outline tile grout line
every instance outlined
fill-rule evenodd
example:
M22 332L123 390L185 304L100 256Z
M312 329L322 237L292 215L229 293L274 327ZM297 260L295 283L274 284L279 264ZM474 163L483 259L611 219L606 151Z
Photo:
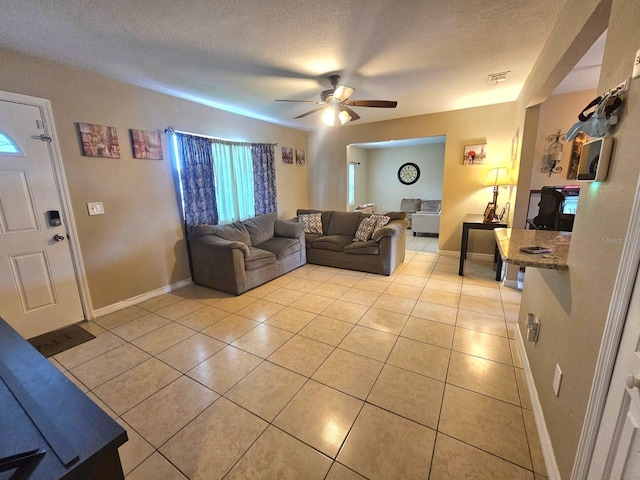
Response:
M404 337L402 336L402 332L406 326L406 325L408 321L411 317L417 303L417 302L421 301L419 296L417 299L411 298L409 299L414 301L414 304L409 314L407 314L407 317L403 323L402 327L399 332L400 333L394 334L396 333L392 333L390 334L395 335L396 339L395 337L394 343L390 350L385 359L382 363L382 367L376 376L376 379L375 379L364 400L360 400L359 398L337 389L336 390L341 392L342 393L350 396L359 400L360 401L362 401L362 405L355 419L351 425L351 426L339 448L335 458L337 459L337 457L344 446L344 445L348 438L357 420L360 416L365 404L368 403L371 405L373 405L367 401L372 390L376 383L380 377L382 371L386 365L392 365L388 363L388 359L389 359L400 338L407 338L409 337ZM281 368L282 368L300 375L300 373L277 364L273 363L272 361L268 360L269 356L271 355L290 342L295 337L299 335L304 338L308 338L309 337L304 337L304 335L300 334L300 331L306 327L303 327L296 332L292 332L288 330L281 329L280 327L273 326L265 323L272 315L267 318L259 322L260 323L282 330L287 331L287 332L292 334L290 338L281 345L273 352L269 353L271 354L265 358L260 357L261 359L260 363L235 383L230 388L226 390L225 394L221 394L220 396L225 398L226 400L230 401L236 405L238 405L236 403L226 397L225 395L236 385L243 380L260 365L266 361ZM313 375L324 365L327 360L333 353L339 349L343 350L345 349L340 348L338 343L337 347L336 345L331 345L332 349L331 351L319 365L309 376L305 375L306 379L304 383L302 385L285 405L276 415L274 419L278 417L283 410L287 407L292 400L299 392L304 386L308 384L309 380L312 380ZM348 332L343 336L343 340L354 330L357 325L371 330L373 331L380 332L389 333L391 332L386 332L383 330L379 330L375 328L365 325L360 325L360 323L359 323L366 314L368 312L373 308L376 308L373 304L371 305L366 305L367 309L363 315L354 323L348 322L344 322L343 320L337 319L333 319L338 321L342 321L345 323L351 323L351 326ZM453 325L454 329L453 335L451 340L451 344L449 349L449 356L447 364L447 373L445 377L445 381L443 383L447 384L447 381L449 373L449 368L451 361L451 353L455 351L454 349L453 351L453 344L455 337L455 329L460 328L465 328L463 327L458 327L457 324L457 320L456 318L456 323ZM321 316L324 311L332 305L338 300L340 300L340 298L334 298L334 297L319 295L325 298L329 298L333 300L333 302L323 309L323 311L318 314L315 314L315 312L311 312L316 316L305 325L307 325L320 316ZM210 388L205 385L202 384L198 381L188 376L186 371L184 373L180 370L176 369L180 374L180 376L176 379L169 383L169 385L171 384L183 376L185 376L190 379L196 381L197 383L202 385L210 390L212 390ZM180 324L181 325L194 331L194 335L200 333L209 337L210 336L206 334L203 334L201 330L196 330L181 324L178 320L184 317L180 317L180 318L173 320L175 319L166 319L171 322ZM154 358L155 358L166 365L170 367L175 369L175 368L165 362L161 360L156 356L170 348L183 342L187 340L188 339L185 339L171 346L155 355L150 355ZM421 291L420 294L421 296L428 287L428 282L431 278L434 272L433 273L433 269L426 278L425 284L421 287ZM387 286L383 292L375 292L378 294L378 298L379 300L380 296L385 294L385 293L389 288L389 287L395 283L397 279L396 279L389 281ZM377 408L381 408L382 410L387 411L402 418L415 422L415 420L412 420L408 418L386 409L382 407L378 407L374 405ZM321 281L321 285L323 284L327 284L327 281L336 276L334 275L331 276ZM435 345L428 342L423 342L420 340L413 340L425 344L434 346L439 347L439 345ZM348 350L344 350L356 355L362 356L365 358L371 358L364 355L354 352L350 352ZM215 306L215 304L210 304L202 303L203 307L202 308L208 307L211 306ZM291 307L291 305L284 305L278 304L283 307L281 310L285 309L289 307L292 308L297 308L295 307ZM134 346L134 347L144 351L135 345L130 342L130 341L122 339L125 342ZM251 446L240 456L241 457L237 460L240 461L246 453L251 447ZM123 338L107 329L104 330L107 331L111 333L115 336L119 338ZM201 361L198 365L203 362L215 355L215 353L205 359ZM434 450L432 453L432 459L431 461L433 462L434 455L435 449L435 441L434 444ZM230 343L223 342L226 345L222 348L226 348L226 346L233 346ZM512 365L514 361L512 357L512 364L511 366L514 370L514 375L515 373L515 365ZM418 375L425 376L422 374L418 373L411 370L407 370L408 371L413 373L417 373ZM240 408L242 408L248 412L252 413L252 415L257 415L243 407ZM294 436L285 432L288 435L297 440L301 441L298 439ZM187 423L187 425L189 424L199 416L202 412L200 414L195 417L191 421ZM352 288L356 288L354 283L354 285L350 287L348 287L347 291L348 291ZM439 413L438 418L438 428L441 419ZM504 314L504 307L503 309L503 318L505 318L505 323L506 321L506 314ZM481 332L479 333L484 333L489 335L493 335L493 334L488 332ZM277 427L271 422L266 422L270 425L273 425L276 429ZM98 357L107 353L112 350L110 350L94 358L98 358ZM226 312L229 314L237 314L237 310L236 312ZM506 337L508 341L510 340L508 331L507 333L507 337ZM496 398L489 396L491 395L480 394L486 396L490 398ZM496 457L508 462L509 461L500 457L496 456ZM303 296L306 294L310 293L314 294L311 292L303 292ZM334 459L332 459L332 460L332 464L336 462L338 461ZM156 451L162 455L159 451L159 450L154 448L154 451ZM440 431L436 428L434 431L437 433ZM440 410L442 407L442 401L441 399L440 406ZM125 322L128 323L135 321L137 319L134 319L129 322ZM495 336L501 338L505 338L498 335L494 335ZM218 341L220 340L214 337L210 337ZM504 299L503 301L501 296L501 303L504 304ZM458 352L467 355L470 355L464 352ZM329 388L335 388L328 385L325 385ZM182 429L186 427L186 425L181 428L178 432L182 430ZM460 306L456 307L458 311L460 310ZM132 471L139 467L139 465L137 465ZM487 359L487 360L495 362L495 360ZM405 370L403 367L395 367ZM262 299L262 297L257 297L258 300ZM219 322L214 322L214 323L209 326L211 326ZM469 329L473 331L480 332L477 330ZM156 312L150 311L147 312L151 313L155 313ZM146 333L151 333L156 330L151 330L153 331L148 332ZM221 321L225 318L222 318L217 321ZM310 447L315 449L313 450L320 451L313 447ZM511 345L509 345L510 351L511 353ZM360 282L363 278L367 278L365 277L359 279ZM398 283L398 285L403 285L405 284ZM280 287L280 286L277 288L284 288L285 286ZM89 389L90 390L93 394L93 389ZM242 335L244 335L250 332L246 332ZM319 340L313 339L310 340L317 341ZM521 405L520 407L521 411L523 408ZM529 442L528 435L527 437L527 441ZM428 378L432 377L426 376L424 377ZM253 355L255 355L255 354L248 352L249 353ZM322 382L318 382L319 383L324 385ZM519 386L517 386L518 390L519 393ZM405 297L399 296L402 298L407 298ZM383 311L389 311L384 309L383 309ZM155 393L151 395L151 396L157 393L156 391ZM504 403L509 403L510 405L514 405L507 402ZM255 299L254 302L250 302L255 304ZM427 319L420 319L423 320L429 320ZM501 363L502 365L502 362L496 362L497 363ZM429 428L431 427L427 427L423 425L424 427ZM263 431L261 435L258 438L265 432ZM235 465L236 464L230 468L232 469ZM113 328L117 328L117 326L115 327L111 327ZM516 386L517 384L517 378L516 380ZM524 421L524 415L523 417L523 423ZM526 430L526 424L525 426L525 432ZM80 364L75 367L82 365ZM148 354L149 353L145 351L145 353L147 353ZM413 286L411 285L406 285L409 286ZM233 347L236 348L240 348L238 347ZM478 357L481 358L485 358L483 357ZM480 393L478 392L473 392L476 393ZM411 274L407 274L405 275L409 275ZM387 295L391 295L393 294L389 294ZM266 300L264 301L268 301L270 300ZM511 303L513 302L509 302L507 303ZM421 317L417 317L415 318L419 318ZM252 329L250 331L254 329L252 327ZM317 382L317 380L313 380L315 381ZM443 390L443 394L444 396L444 392ZM211 403L215 403L215 401ZM209 405L208 409L211 405L210 405ZM478 447L474 447L472 448L476 448ZM494 456L496 455L490 454ZM533 466L533 462L532 460L532 464ZM350 467L346 467L344 468L348 468ZM140 436L143 438L145 437ZM402 274L401 271L400 274ZM65 368L64 365L63 368ZM205 409L203 411L207 409L205 408ZM481 298L483 297L478 297ZM178 302L173 302L176 303ZM426 302L429 303L431 302ZM139 307L142 308L144 307ZM195 312L190 312L193 313ZM247 318L249 317L244 317ZM325 342L320 342L323 343ZM218 352L220 351L219 349ZM131 367L134 368L136 367ZM495 399L498 400L500 399ZM531 451L530 454L531 456Z

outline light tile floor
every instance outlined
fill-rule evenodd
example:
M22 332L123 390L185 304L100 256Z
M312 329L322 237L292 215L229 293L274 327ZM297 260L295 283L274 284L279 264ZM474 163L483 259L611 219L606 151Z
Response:
M238 297L193 285L83 324L97 338L53 357L51 361L129 431L129 441L119 450L127 479L352 479L545 479L546 473L514 335L520 295L494 281L491 263L467 261L464 278L457 275L457 259L437 255L437 238L407 237L407 260L389 277L311 265L307 265Z

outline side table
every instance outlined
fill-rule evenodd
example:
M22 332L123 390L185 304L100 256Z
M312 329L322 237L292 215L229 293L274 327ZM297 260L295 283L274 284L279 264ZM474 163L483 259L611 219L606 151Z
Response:
M493 230L497 228L507 228L507 224L502 222L483 222L483 215L477 214L467 214L463 220L463 224L461 244L460 254L459 273L460 277L464 275L464 264L467 254L469 230L473 229L482 230ZM501 281L501 269L496 268L496 280ZM494 263L499 256L499 253L496 246L494 253Z

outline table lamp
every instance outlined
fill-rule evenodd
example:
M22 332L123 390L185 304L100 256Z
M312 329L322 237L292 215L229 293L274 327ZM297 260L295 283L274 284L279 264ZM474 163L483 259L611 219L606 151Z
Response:
M489 170L484 182L484 186L493 186L493 200L492 200L494 208L493 219L497 218L496 217L496 213L498 194L499 194L498 187L501 186L506 186L513 185L513 181L511 180L510 176L506 167L497 167Z

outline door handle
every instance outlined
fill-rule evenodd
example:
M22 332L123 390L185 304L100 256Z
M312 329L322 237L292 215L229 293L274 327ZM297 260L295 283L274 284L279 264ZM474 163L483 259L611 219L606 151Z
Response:
M640 388L640 378L636 377L632 374L628 374L625 380L626 387L630 389L635 388Z
M65 240L65 236L64 236L60 234L56 234L53 236L53 240L55 240L57 242L61 242Z

